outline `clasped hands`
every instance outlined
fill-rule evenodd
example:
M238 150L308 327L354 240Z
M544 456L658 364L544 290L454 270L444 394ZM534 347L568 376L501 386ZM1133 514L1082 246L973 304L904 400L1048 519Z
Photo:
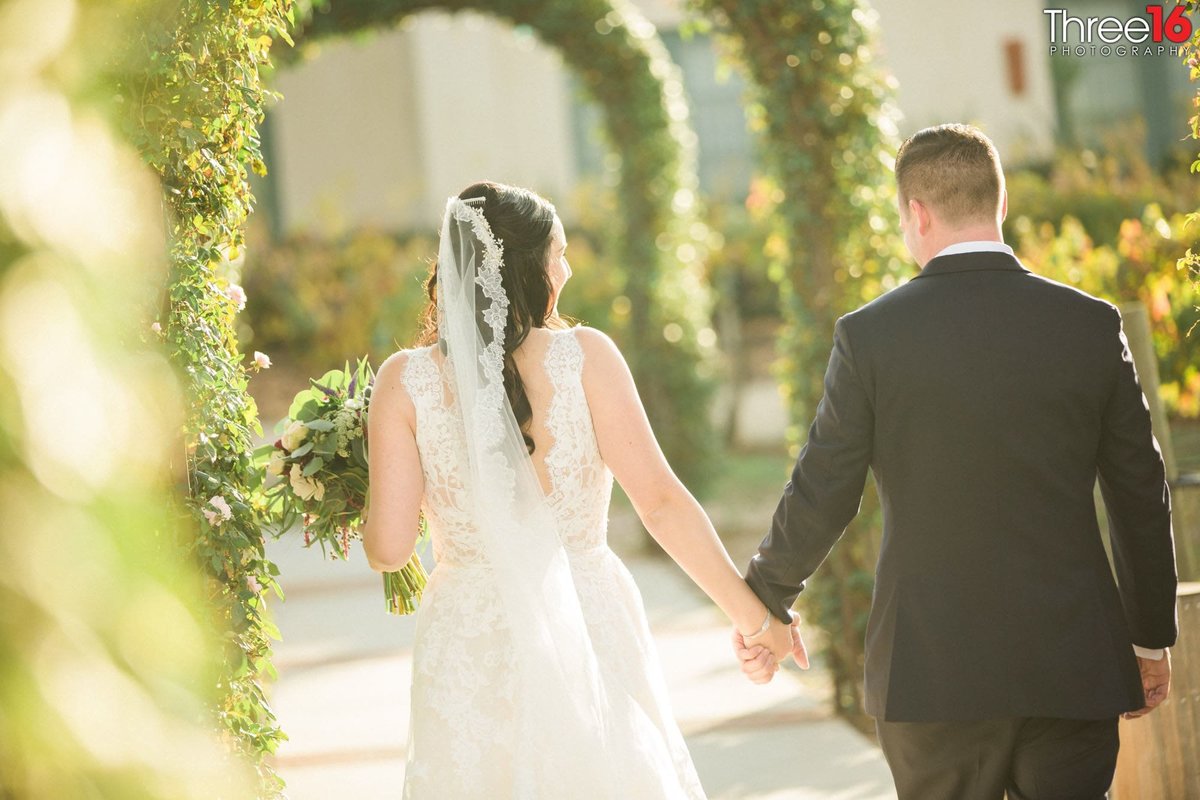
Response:
M735 627L732 637L732 644L744 674L755 684L768 683L788 656L793 656L800 667L805 669L809 667L808 655L799 631L799 615L791 611L791 621L788 625L774 615L770 615L768 628L760 633L745 635Z

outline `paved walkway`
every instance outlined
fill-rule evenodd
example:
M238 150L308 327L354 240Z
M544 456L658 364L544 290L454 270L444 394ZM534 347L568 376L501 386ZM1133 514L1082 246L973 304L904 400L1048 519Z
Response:
M290 800L373 800L400 797L408 730L408 691L411 669L412 619L386 615L380 580L356 550L349 562L323 562L320 550L303 551L297 537L268 544L268 555L279 564L287 602L275 600L272 609L284 640L275 646L279 681L271 690L271 702L289 739L275 756L275 765L287 782ZM627 561L642 591L671 690L673 706L710 800L894 800L895 794L885 762L875 745L851 727L827 714L827 678L816 669L804 673L791 667L766 686L756 686L743 679L731 657L725 620L671 562L640 558Z

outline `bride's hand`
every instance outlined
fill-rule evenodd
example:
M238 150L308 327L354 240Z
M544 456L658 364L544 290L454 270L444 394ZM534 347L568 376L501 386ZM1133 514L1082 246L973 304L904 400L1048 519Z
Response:
M791 611L792 622L787 626L772 615L768 630L761 635L748 637L735 629L733 633L734 650L741 663L743 673L752 681L759 684L769 682L778 670L780 663L790 655L794 657L800 667L806 669L810 666L806 648L799 631L799 615Z
M768 648L760 645L748 646L740 632L735 627L732 634L732 642L735 654L739 660L743 672L748 679L757 684L763 684L770 681L778 669L778 662Z

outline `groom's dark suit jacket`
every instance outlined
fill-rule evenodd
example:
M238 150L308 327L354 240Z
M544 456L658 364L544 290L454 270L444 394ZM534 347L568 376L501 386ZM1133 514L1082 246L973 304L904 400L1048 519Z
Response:
M866 644L866 711L888 721L948 721L1027 716L1099 719L1142 707L1144 700L1132 644L1154 649L1174 644L1176 581L1169 498L1161 457L1115 306L1033 274L1007 253L975 252L934 257L916 278L837 321L822 401L767 535L746 576L755 591L781 618L858 510L868 467L874 474L883 510L883 536ZM1118 590L1102 543L1092 491L1098 476L1108 513Z

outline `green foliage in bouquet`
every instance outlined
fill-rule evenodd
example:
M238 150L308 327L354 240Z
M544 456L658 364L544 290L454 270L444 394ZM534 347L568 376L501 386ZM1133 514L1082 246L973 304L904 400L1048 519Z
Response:
M347 362L343 369L327 371L320 379L310 379L311 387L296 394L286 418L278 424L279 439L256 450L257 462L270 474L280 479L265 490L268 506L276 518L280 535L300 521L306 548L317 542L326 556L349 558L351 540L361 538L360 530L368 500L368 460L366 442L369 402L375 374L366 358L361 358L353 370ZM415 610L428 577L416 553L401 571L384 574L384 591L389 613L408 614Z

